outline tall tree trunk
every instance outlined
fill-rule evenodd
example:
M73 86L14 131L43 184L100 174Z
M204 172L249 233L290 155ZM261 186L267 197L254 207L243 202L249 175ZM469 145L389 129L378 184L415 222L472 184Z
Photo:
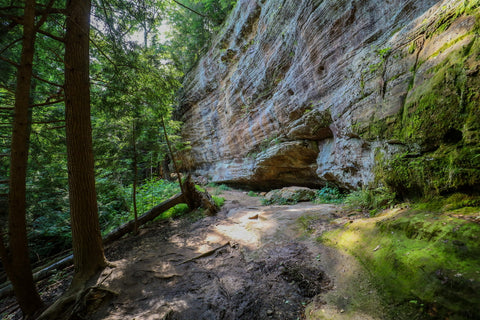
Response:
M97 201L95 188L94 165L90 111L89 54L89 44L90 14L91 4L90 0L68 0L67 5L67 17L65 41L65 100L67 151L70 209L75 272L72 287L83 284L106 265L99 224Z
M165 122L163 116L161 116L161 124L163 128L165 138L170 157L173 163L174 170L175 170L180 187L182 194L186 195L185 194L185 192L184 187L182 183L180 173L178 169L174 155L171 146L168 136ZM193 210L193 206L192 208L191 205L187 200L187 204L188 204L190 209Z
M17 74L17 82L15 95L14 118L11 147L10 179L9 192L9 221L8 225L9 239L8 250L3 240L3 233L0 240L0 255L7 274L13 286L17 300L25 317L32 316L44 306L34 284L28 250L26 226L26 177L28 158L30 120L29 115L30 94L35 37L35 0L28 0L25 2L22 49L21 59Z
M132 130L132 134L133 156L133 170L134 168L133 177L133 181L132 196L134 215L134 234L138 234L138 219L137 200L136 196L137 192L138 172L137 154L136 145L136 131L135 120L133 121Z

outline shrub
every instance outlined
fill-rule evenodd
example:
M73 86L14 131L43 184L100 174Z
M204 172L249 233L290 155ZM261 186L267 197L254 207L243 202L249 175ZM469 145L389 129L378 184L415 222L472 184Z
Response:
M225 201L225 198L221 197L213 196L212 197L215 203L218 207L222 207Z
M333 203L338 204L343 202L345 197L336 186L331 186L327 185L321 189L317 191L314 201L314 202L318 204L321 203Z
M224 184L220 184L222 185L218 186L218 189L223 191L227 191L232 189L228 186Z
M346 196L344 203L350 208L359 210L363 212L369 212L370 216L373 216L380 211L389 207L395 203L396 194L391 192L387 188L367 189L365 188L360 190L355 191Z
M168 219L173 218L186 214L189 210L188 205L183 203L180 203L175 206L164 212L154 220L164 219Z

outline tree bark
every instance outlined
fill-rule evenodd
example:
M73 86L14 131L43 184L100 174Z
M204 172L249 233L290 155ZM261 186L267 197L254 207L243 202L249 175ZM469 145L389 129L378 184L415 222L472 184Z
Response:
M133 179L132 196L134 215L134 233L137 234L138 232L138 219L137 200L136 196L137 194L138 166L137 160L136 139L136 131L135 120L133 121L132 130L132 135L133 157Z
M31 317L44 306L34 284L28 250L26 226L26 176L28 159L29 137L29 128L31 121L29 115L30 95L35 37L35 0L27 0L25 4L21 60L17 74L17 82L15 94L14 119L11 147L10 180L9 189L9 213L8 230L9 240L8 249L3 240L3 234L0 235L0 255L7 274L13 286L16 297L24 317Z
M66 5L67 17L65 41L65 99L67 154L67 161L69 181L69 191L72 237L75 271L72 286L82 285L103 268L107 265L104 253L99 225L97 201L95 188L94 165L90 111L89 54L89 44L90 14L91 4L90 0L69 0Z
M197 190L194 183L191 178L190 173L186 178L182 189L185 197L185 200L191 210L195 208L203 207L206 211L205 214L210 216L214 215L220 211L220 209L215 203L213 199L207 191L203 192Z
M176 173L179 184L182 194L185 194L184 186L183 186L180 173L178 169L174 155L171 146L168 136L164 118L165 117L161 116L161 122L163 129L166 142L169 153L169 155L173 163L173 166ZM193 208L187 198L187 204L192 211L194 209Z

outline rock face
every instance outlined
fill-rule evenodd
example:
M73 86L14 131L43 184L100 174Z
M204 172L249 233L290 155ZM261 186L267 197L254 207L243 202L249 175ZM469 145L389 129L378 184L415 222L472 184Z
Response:
M232 183L260 188L272 188L287 185L321 186L328 182L350 189L383 184L405 195L479 188L480 174L480 37L480 1L391 0L387 1L365 0L238 0L237 5L210 49L186 77L182 101L178 111L179 117L184 121L183 136L191 142L192 149L182 155L184 167L218 182Z

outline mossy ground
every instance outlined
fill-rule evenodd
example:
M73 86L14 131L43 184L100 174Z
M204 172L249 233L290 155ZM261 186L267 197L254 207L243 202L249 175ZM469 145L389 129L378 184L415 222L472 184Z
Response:
M437 198L414 205L404 205L384 212L374 218L360 219L323 235L320 240L355 256L362 264L382 294L385 305L390 306L391 319L401 319L400 315L411 314L417 319L480 319L480 198L461 194L455 194L447 198Z
M377 183L396 193L399 199L417 199L422 196L430 198L414 205L404 205L384 212L374 218L357 220L341 229L325 234L321 240L355 256L363 265L382 294L385 305L390 306L391 319L407 319L410 313L412 319L480 319L480 197L480 66L480 40L478 36L480 28L480 1L466 1L451 13L446 6L445 14L440 16L433 29L426 33L427 39L446 31L458 17L470 15L475 16L476 24L470 32L446 44L430 58L434 58L446 50L450 51L441 61L427 70L421 70L422 78L416 78L420 66L430 65L421 60L412 70L413 76L404 105L398 114L381 119L374 119L364 127L358 123L359 135L366 140L377 140L394 141L404 147L405 152L389 156L379 149L375 156L375 174ZM409 54L413 54L418 48L409 48Z

